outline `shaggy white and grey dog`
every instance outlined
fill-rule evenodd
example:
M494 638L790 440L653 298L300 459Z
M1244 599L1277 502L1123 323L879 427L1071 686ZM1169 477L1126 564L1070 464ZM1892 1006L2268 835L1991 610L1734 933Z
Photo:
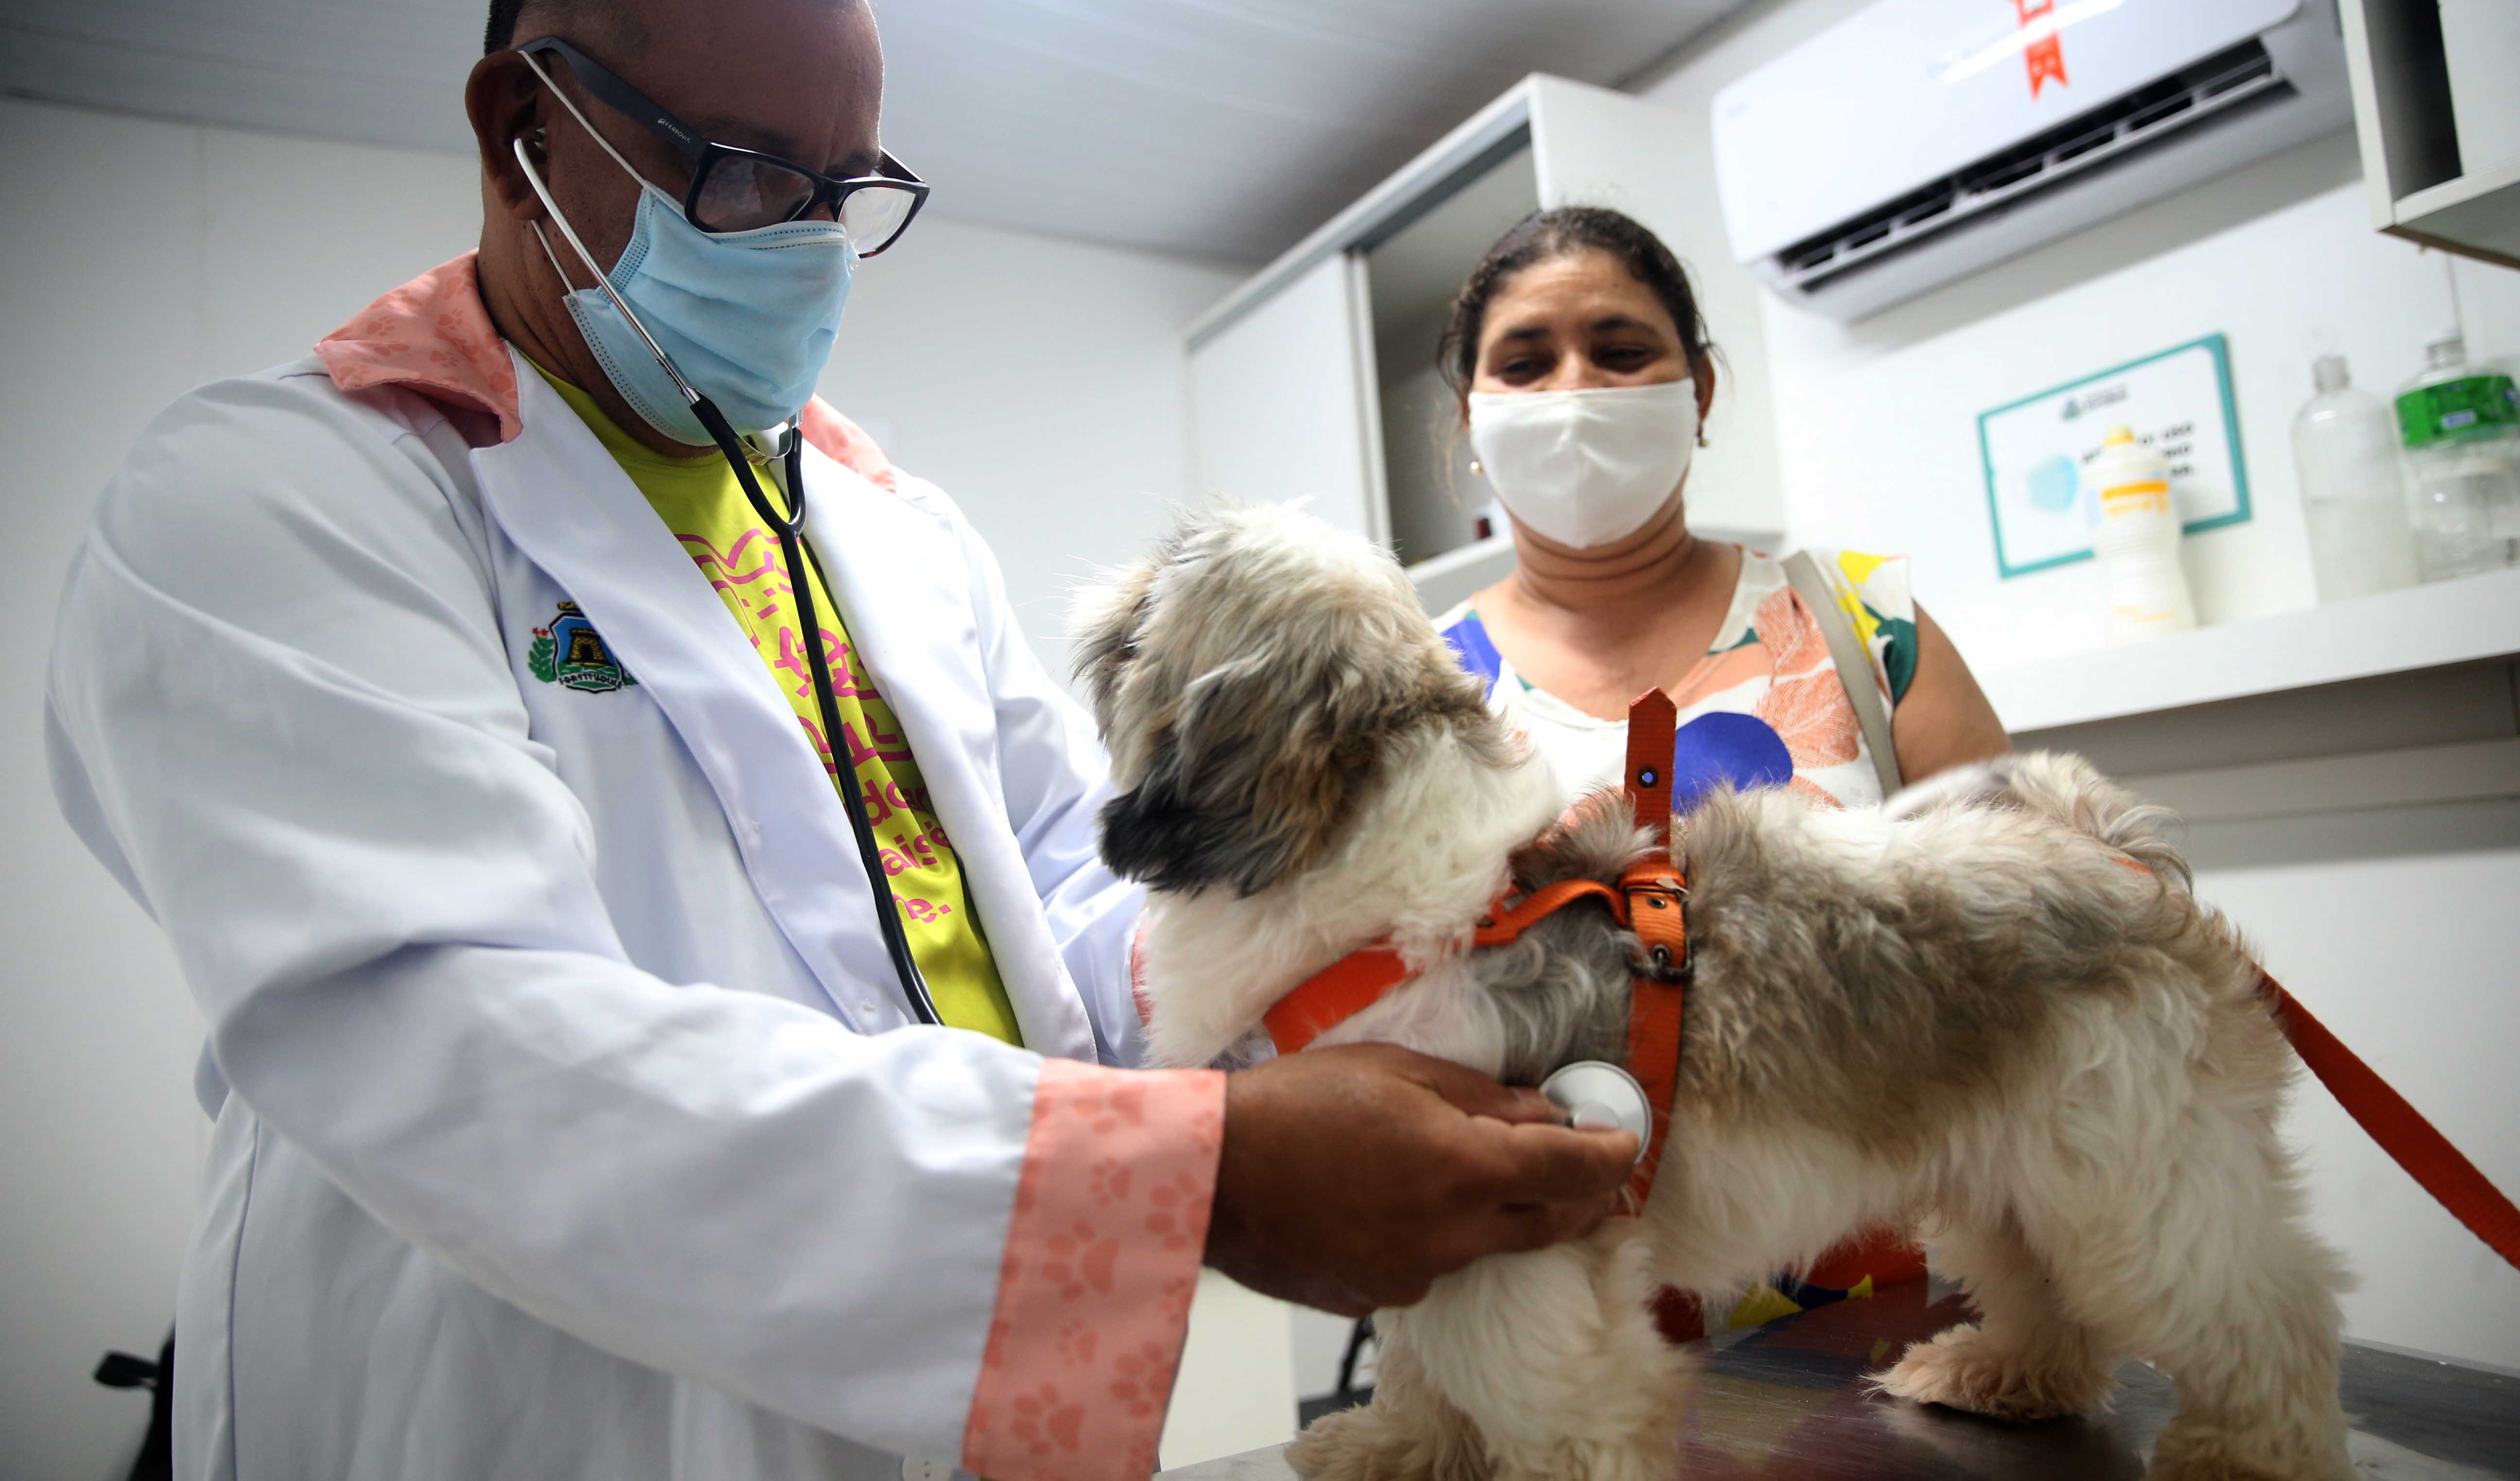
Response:
M1781 790L1708 794L1674 822L1671 849L1687 869L1693 964L1670 1139L1646 1208L1572 1245L1485 1260L1441 1280L1418 1306L1376 1315L1384 1351L1373 1404L1319 1422L1292 1451L1308 1477L1661 1479L1672 1474L1688 1361L1657 1335L1648 1301L1664 1284L1723 1298L1873 1225L1923 1227L1940 1270L1963 1279L1982 1319L1912 1347L1877 1382L1888 1394L2018 1419L2098 1407L2121 1356L2143 1357L2177 1381L2182 1409L2153 1453L2153 1477L2343 1481L2351 1475L2337 1397L2339 1261L2305 1229L2293 1166L2274 1130L2292 1060L2234 930L2193 898L2161 818L2073 757L2034 754L1966 769L1904 792L1882 810L1821 810ZM1151 1040L1164 1062L1198 1065L1266 1045L1260 1015L1289 990L1344 954L1386 935L1423 974L1316 1042L1395 1042L1526 1085L1577 1058L1624 1059L1633 939L1597 904L1568 908L1509 947L1470 950L1472 925L1499 892L1579 875L1613 881L1645 845L1622 797L1598 793L1569 815L1550 771L1488 710L1387 556L1302 514L1259 507L1192 516L1155 555L1080 596L1070 628L1120 791L1102 817L1108 862L1151 888L1145 960Z

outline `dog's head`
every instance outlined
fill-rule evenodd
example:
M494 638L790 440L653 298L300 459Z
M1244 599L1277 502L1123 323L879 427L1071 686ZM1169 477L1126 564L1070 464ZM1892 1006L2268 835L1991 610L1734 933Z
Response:
M1077 595L1068 623L1076 665L1122 790L1102 812L1103 857L1116 872L1164 891L1187 892L1222 884L1248 896L1320 860L1374 781L1393 744L1430 727L1449 727L1504 763L1509 750L1476 680L1462 672L1389 554L1293 509L1245 506L1189 516L1148 560L1118 569Z

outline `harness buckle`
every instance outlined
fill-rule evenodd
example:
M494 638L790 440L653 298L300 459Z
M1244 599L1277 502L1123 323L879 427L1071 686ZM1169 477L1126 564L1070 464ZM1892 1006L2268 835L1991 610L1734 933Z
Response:
M1672 985L1687 985L1693 979L1693 953L1685 940L1677 950L1667 943L1655 943L1645 948L1643 963L1636 966L1636 973L1657 983Z
M1687 884L1672 876L1629 880L1623 886L1629 923L1639 938L1642 960L1637 964L1638 974L1660 983L1687 984L1693 973L1693 955L1686 925Z

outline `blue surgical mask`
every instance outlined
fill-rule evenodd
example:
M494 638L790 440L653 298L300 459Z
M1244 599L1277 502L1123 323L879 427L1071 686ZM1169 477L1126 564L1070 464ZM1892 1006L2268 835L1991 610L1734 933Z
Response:
M632 236L609 273L603 275L688 383L712 402L739 433L758 432L794 419L810 398L830 357L848 292L856 254L845 231L835 222L798 220L726 235L705 233L686 219L678 202L641 177L579 113L578 120L642 187ZM601 287L570 291L563 303L613 386L647 424L670 438L697 446L713 441L666 371ZM519 149L528 178L589 272L601 273Z

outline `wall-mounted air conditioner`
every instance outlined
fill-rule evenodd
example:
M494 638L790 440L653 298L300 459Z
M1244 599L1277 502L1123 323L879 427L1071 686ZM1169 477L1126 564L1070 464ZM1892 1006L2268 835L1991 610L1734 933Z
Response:
M1881 0L1718 92L1711 118L1722 203L1734 255L1781 296L1832 318L1855 320L2034 246L2350 123L2353 117L2334 0Z

